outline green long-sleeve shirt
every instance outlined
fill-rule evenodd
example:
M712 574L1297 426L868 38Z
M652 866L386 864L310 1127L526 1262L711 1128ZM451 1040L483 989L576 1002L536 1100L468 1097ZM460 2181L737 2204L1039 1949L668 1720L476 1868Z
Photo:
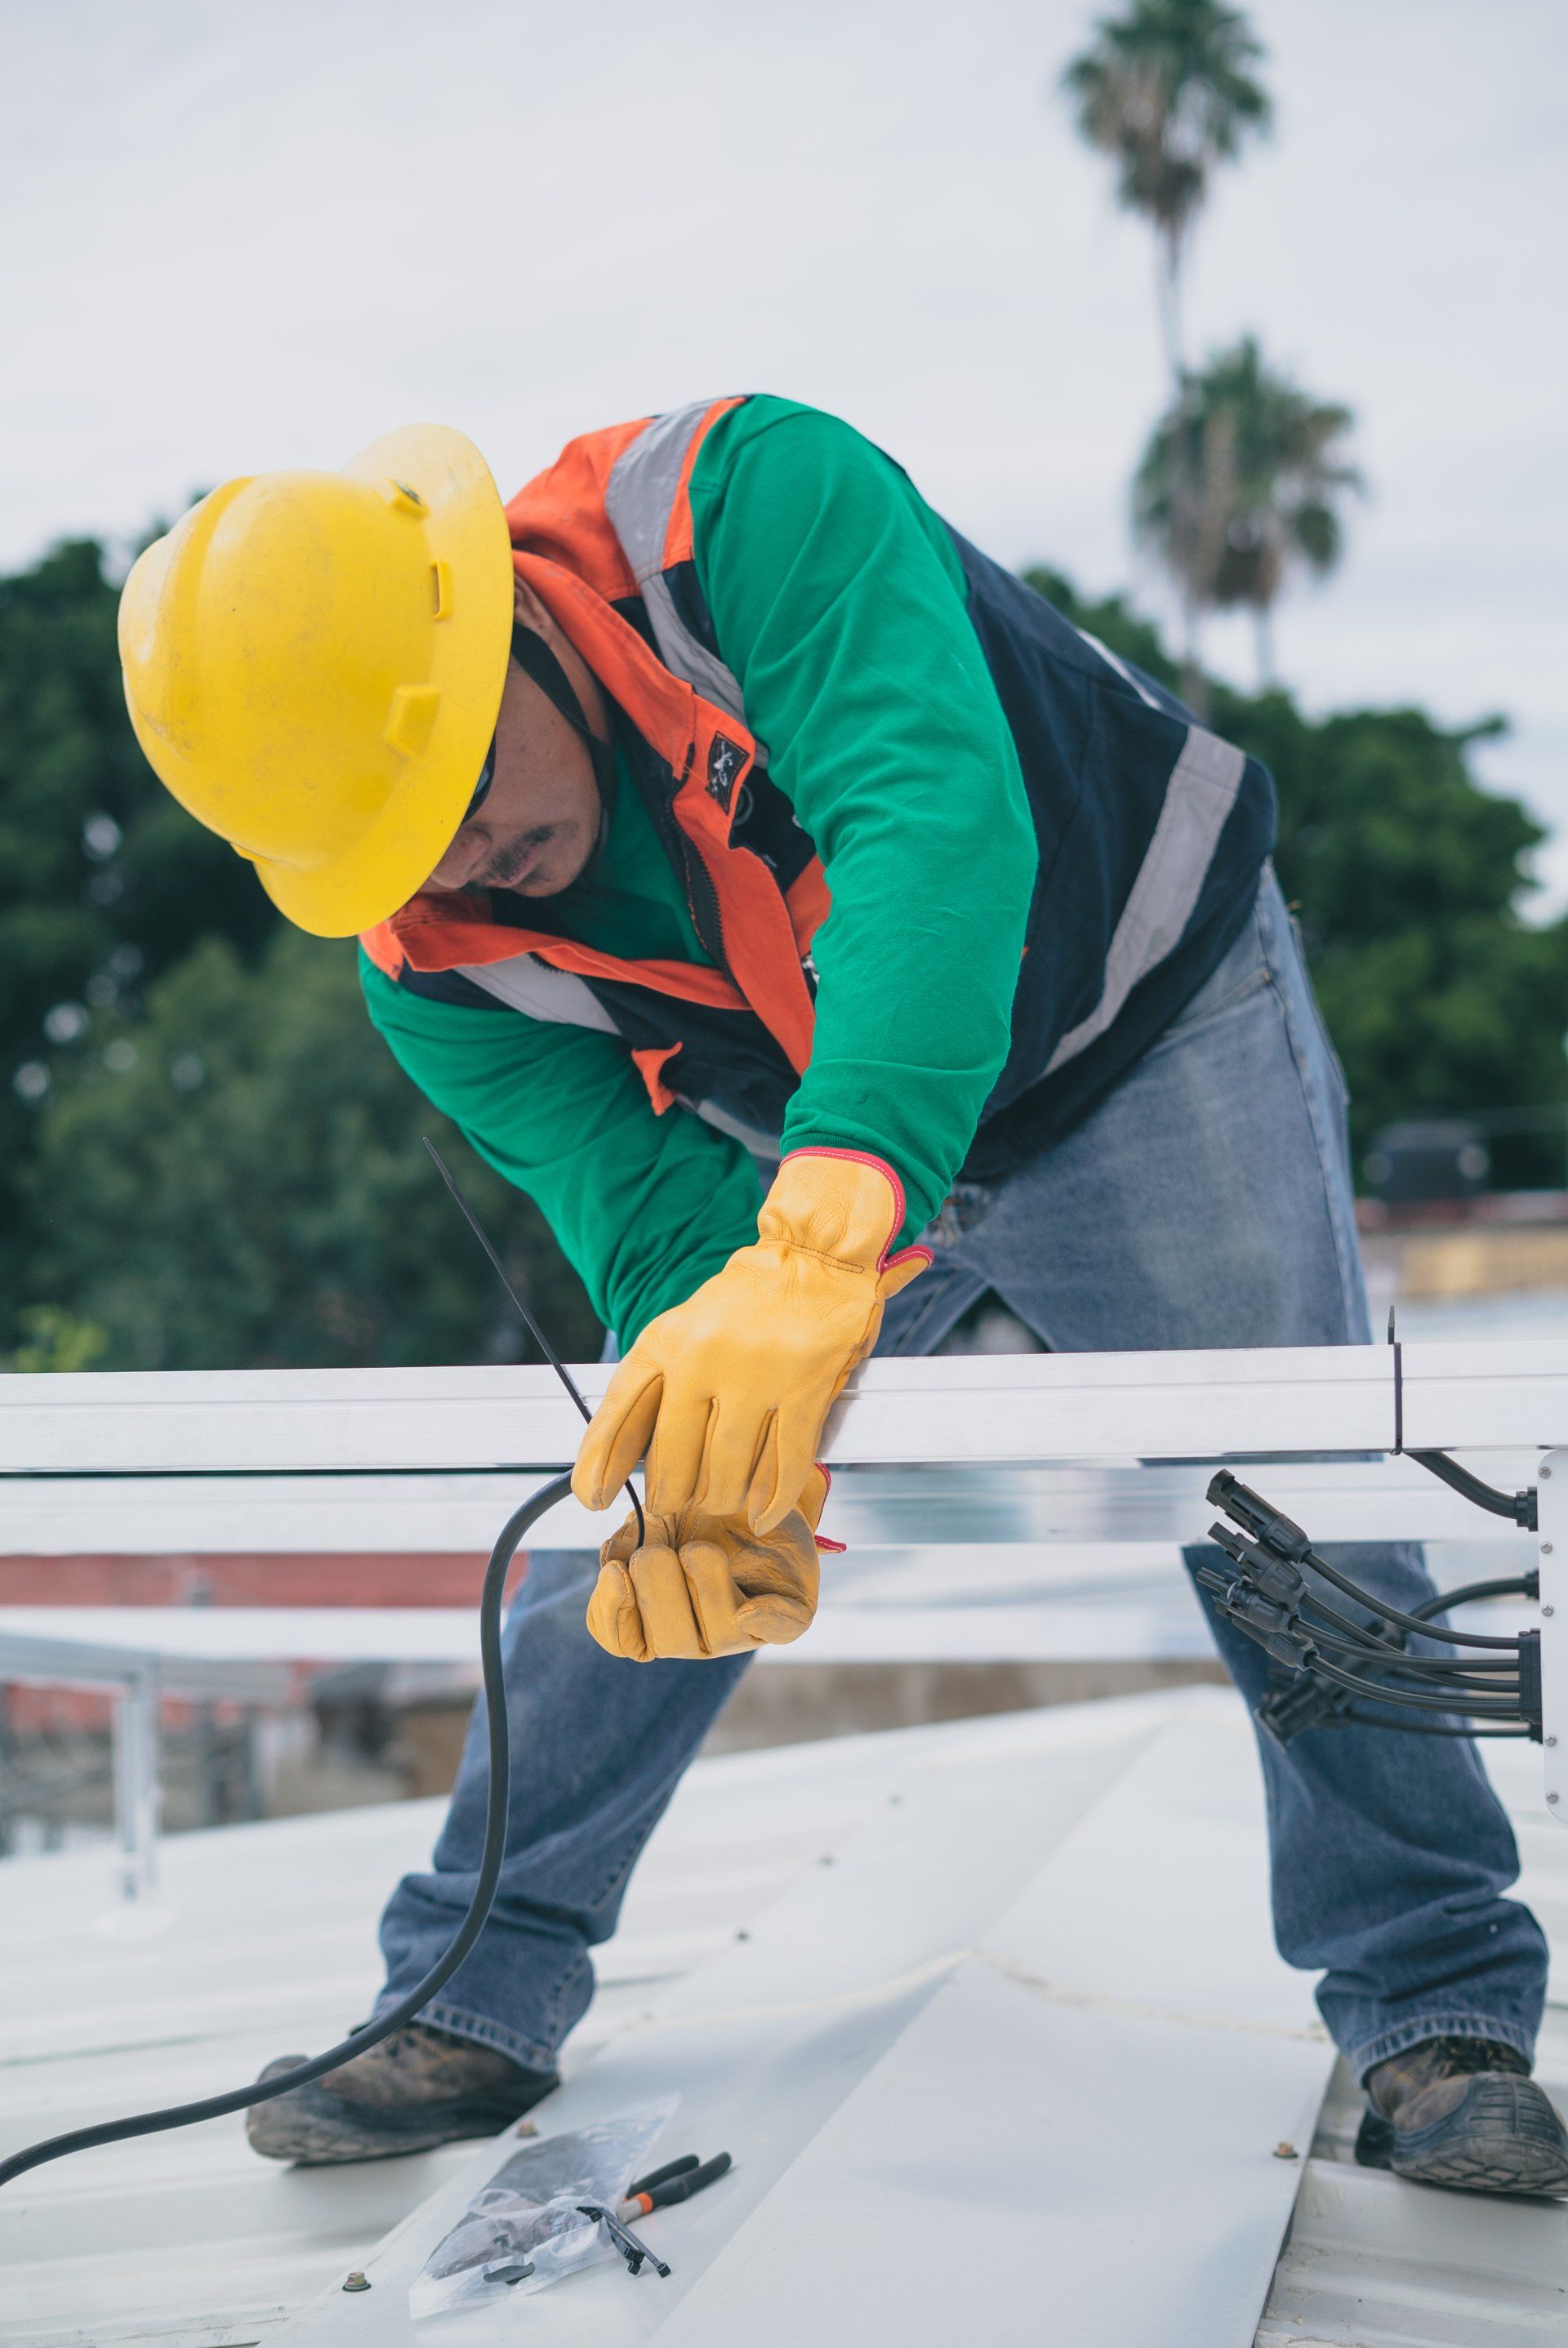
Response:
M769 770L822 857L832 907L812 946L819 977L813 1055L787 1114L783 1146L852 1148L885 1159L905 1183L909 1237L931 1217L948 1189L1004 1060L1037 853L1013 740L968 614L964 575L947 531L901 470L842 422L788 401L756 397L721 417L703 441L690 483L696 563L724 661L740 682L748 726L769 747ZM655 1117L625 1046L609 1035L425 999L400 989L361 958L369 1013L411 1078L500 1171L536 1199L621 1345L755 1236L758 1179L744 1148L684 1111ZM675 874L634 788L616 793L607 839L590 873L552 903L568 932L625 955L705 960Z

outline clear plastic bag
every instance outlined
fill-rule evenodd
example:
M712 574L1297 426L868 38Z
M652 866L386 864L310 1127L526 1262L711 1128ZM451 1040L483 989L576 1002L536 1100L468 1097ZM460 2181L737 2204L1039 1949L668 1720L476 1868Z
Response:
M511 2156L472 2199L463 2216L437 2246L408 2291L411 2314L417 2318L467 2305L492 2303L496 2297L529 2295L615 2252L605 2241L598 2222L580 2213L579 2203L591 2202L615 2209L632 2178L646 2166L646 2156L677 2107L679 2096L670 2096L573 2132L534 2138Z

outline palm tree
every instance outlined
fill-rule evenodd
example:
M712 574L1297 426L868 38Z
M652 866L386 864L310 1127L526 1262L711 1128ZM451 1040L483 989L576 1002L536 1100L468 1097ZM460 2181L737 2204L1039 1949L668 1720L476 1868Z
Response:
M1362 477L1343 451L1355 417L1346 406L1320 402L1264 366L1255 337L1248 335L1185 381L1155 428L1134 479L1132 499L1134 533L1173 572L1189 609L1249 607L1255 615L1259 689L1273 682L1272 610L1289 572L1300 567L1323 576L1340 560L1344 543L1339 508L1346 495L1362 488Z
M1188 234L1216 165L1235 159L1247 134L1265 132L1272 121L1272 100L1250 71L1264 55L1243 12L1218 0L1129 0L1121 15L1099 19L1092 46L1068 66L1061 79L1085 139L1117 160L1119 200L1149 220L1156 231L1161 323L1172 379L1180 385L1184 371L1180 298L1181 272Z

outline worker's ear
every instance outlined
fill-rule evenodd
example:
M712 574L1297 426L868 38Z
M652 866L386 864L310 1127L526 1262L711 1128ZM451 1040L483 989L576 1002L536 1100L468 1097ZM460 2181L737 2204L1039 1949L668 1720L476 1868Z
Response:
M514 580L514 610L517 620L550 642L557 641L558 634L555 623L543 602L521 578Z

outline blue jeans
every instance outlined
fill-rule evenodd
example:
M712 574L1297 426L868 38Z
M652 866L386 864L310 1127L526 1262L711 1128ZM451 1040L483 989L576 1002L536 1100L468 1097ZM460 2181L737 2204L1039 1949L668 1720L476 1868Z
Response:
M1119 1086L1065 1140L996 1185L962 1185L933 1231L934 1265L888 1309L880 1353L928 1354L970 1304L990 1289L1053 1351L1306 1345L1367 1342L1367 1325L1347 1166L1343 1079L1316 1011L1288 914L1272 874L1265 875L1252 919L1218 971ZM1326 2025L1359 2076L1389 2056L1439 2033L1502 2041L1530 2059L1543 2004L1547 1948L1532 1915L1502 1894L1518 1872L1513 1836L1470 1744L1362 1727L1305 1733L1283 1752L1263 1738L1276 1942L1288 1962L1325 1973L1316 1995ZM579 1552L538 1552L506 1624L509 1710L514 1767L510 1856L485 1934L426 2016L431 2023L546 2068L593 1994L592 1947L611 1936L634 1861L748 1659L633 1667L604 1655L583 1624L594 1560ZM486 1801L483 1737L471 1729L431 1872L405 1878L382 1918L387 2005L412 1985L451 1936L472 1891ZM1329 1557L1370 1590L1407 1610L1433 1591L1418 1547L1336 1546ZM1199 1594L1221 1657L1249 1704L1267 1685L1267 1659ZM1189 1570L1221 1555L1205 1544L1185 1552Z

